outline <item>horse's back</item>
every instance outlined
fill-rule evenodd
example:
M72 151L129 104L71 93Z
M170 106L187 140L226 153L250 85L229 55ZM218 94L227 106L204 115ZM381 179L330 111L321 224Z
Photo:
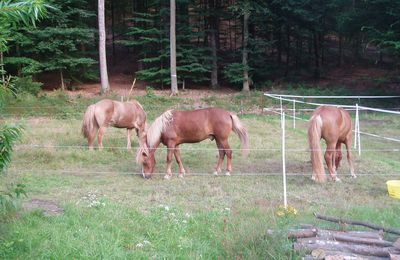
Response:
M139 128L143 125L144 126L147 117L142 107L138 102L134 101L122 102L118 101L114 101L114 113L112 118L112 122L115 127L126 128Z
M232 122L229 111L219 108L203 108L205 109L189 110L185 111L181 110L173 110L173 119L168 131L171 133L164 133L170 136L174 135L178 138L185 142L191 141L196 142L203 140L212 136L216 136L227 137L232 129Z
M321 131L322 131L321 135L325 140L330 139L339 139L343 140L347 135L350 130L351 132L351 121L350 116L348 112L342 108L331 106L322 106L317 108L313 114L313 117L319 116L322 121L322 127Z

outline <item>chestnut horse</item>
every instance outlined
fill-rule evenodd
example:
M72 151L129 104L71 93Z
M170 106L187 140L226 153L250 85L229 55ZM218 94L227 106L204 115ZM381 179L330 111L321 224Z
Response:
M225 154L227 157L227 168L226 175L229 175L232 170L232 151L229 145L228 140L229 135L232 130L238 135L241 142L244 154L248 153L248 135L247 131L236 115L220 108L204 108L206 109L191 110L187 111L171 110L166 111L154 121L147 131L146 135L147 139L146 146L138 150L137 157L137 161L142 164L142 173L144 178L150 178L153 172L156 163L155 158L155 151L161 142L168 148L167 155L167 165L166 174L164 178L169 179L172 175L171 167L172 165L172 156L174 155L179 167L179 177L183 176L185 172L180 155L179 145L183 143L195 143L200 142L206 139L215 140L219 151L219 157L214 174L221 173L221 166L224 160Z
M93 150L93 144L97 133L99 150L103 148L102 140L108 124L118 128L127 128L127 148L131 149L131 130L135 128L140 144L145 142L145 134L146 114L144 111L142 106L136 101L121 102L108 99L104 99L88 107L84 115L82 125L82 133L88 140L89 149Z
M354 169L351 152L352 134L352 125L349 113L342 108L338 108L333 106L321 106L314 111L309 122L308 134L308 138L311 155L311 159L313 170L312 179L318 182L325 182L326 178L320 143L322 137L325 141L327 146L325 154L325 159L331 178L335 181L340 181L336 171L340 165L341 160L342 158L341 145L345 144L347 151L347 158L350 168L351 176L355 178Z

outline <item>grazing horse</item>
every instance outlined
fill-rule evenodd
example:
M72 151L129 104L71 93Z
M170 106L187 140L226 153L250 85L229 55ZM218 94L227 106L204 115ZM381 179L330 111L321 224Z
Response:
M236 115L220 108L208 108L202 109L185 111L173 110L168 110L156 119L146 132L147 139L146 146L138 150L137 157L137 161L142 164L142 173L144 178L150 178L153 172L156 163L155 158L155 151L161 142L167 147L167 167L166 174L164 178L169 179L172 175L171 167L172 165L172 156L174 155L179 167L179 177L183 177L185 172L180 155L179 145L183 143L195 143L200 142L206 139L215 140L219 151L219 157L214 174L221 173L221 166L224 160L225 154L227 157L227 168L226 175L229 175L232 170L232 151L229 145L228 140L229 135L232 130L238 135L241 142L244 154L248 153L248 135L247 131Z
M88 140L89 149L93 150L93 144L97 133L99 150L103 148L102 140L108 124L118 128L127 128L127 148L131 150L131 130L135 128L140 144L145 142L145 134L146 114L144 111L142 106L136 101L121 102L108 99L104 99L88 107L84 115L82 125L82 133Z
M313 170L312 179L318 182L326 182L326 177L323 162L320 141L322 137L325 141L327 146L325 154L325 159L331 178L335 181L340 181L336 171L340 165L342 157L341 146L343 142L347 150L347 158L350 168L351 176L355 178L354 169L351 152L352 134L352 125L349 113L342 108L338 108L333 106L321 106L314 111L309 122L308 135L308 139L311 155L311 159Z

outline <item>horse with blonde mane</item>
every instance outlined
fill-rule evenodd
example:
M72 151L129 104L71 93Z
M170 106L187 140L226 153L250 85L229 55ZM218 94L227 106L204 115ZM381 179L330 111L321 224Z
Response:
M345 144L347 151L347 158L350 168L351 176L355 178L354 169L351 152L352 136L352 125L349 113L342 108L338 108L333 106L321 106L314 111L309 122L308 135L308 139L311 155L311 159L313 170L312 179L318 182L325 182L326 178L320 143L322 137L325 141L327 146L324 157L331 177L334 181L340 181L336 172L339 167L342 158L341 145Z
M139 145L145 142L145 133L146 115L140 103L134 100L125 102L121 102L108 99L104 99L88 107L84 115L82 125L82 133L88 140L88 146L91 151L93 148L93 144L97 133L99 150L103 148L103 143L102 143L104 134L108 125L111 125L118 128L127 128L127 149L131 149L131 133L132 129L135 129L139 140Z
M207 108L203 109L183 111L175 110L168 110L156 119L146 132L147 141L145 146L138 150L137 157L137 161L142 164L142 173L144 178L150 178L153 172L156 163L155 156L155 152L161 142L167 147L167 166L165 179L169 179L172 175L171 167L173 154L179 166L179 177L183 177L185 173L180 154L179 145L183 143L195 143L200 142L206 139L215 140L219 151L219 157L214 174L218 175L221 171L221 166L226 154L227 160L227 164L226 175L229 175L232 170L232 151L228 142L228 138L232 130L238 135L241 142L243 155L247 155L249 143L247 131L236 115L220 108Z

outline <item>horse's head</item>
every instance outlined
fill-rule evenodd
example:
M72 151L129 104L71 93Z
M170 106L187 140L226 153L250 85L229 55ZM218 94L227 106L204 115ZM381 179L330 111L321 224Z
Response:
M137 153L137 162L142 164L142 173L143 177L147 179L151 178L153 172L156 164L155 155L155 149L150 149L147 147L140 147Z

